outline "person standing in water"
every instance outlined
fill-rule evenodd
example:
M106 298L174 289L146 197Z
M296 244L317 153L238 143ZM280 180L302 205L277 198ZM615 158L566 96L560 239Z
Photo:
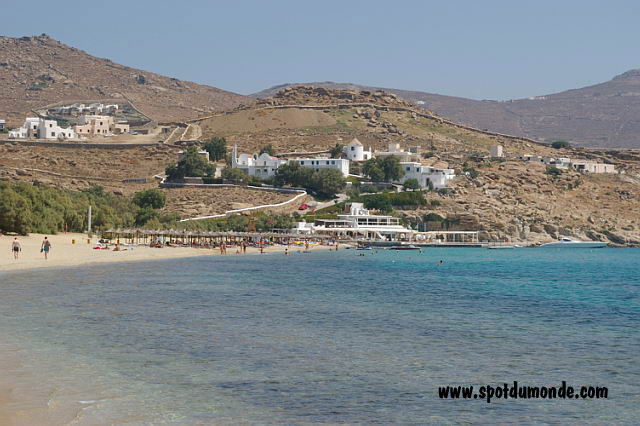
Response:
M45 260L48 259L48 254L52 247L50 242L48 239L48 237L45 237L42 243L41 248L41 252L44 252L45 258Z
M13 242L12 243L12 251L15 259L17 260L22 249L21 244L17 237L15 237Z

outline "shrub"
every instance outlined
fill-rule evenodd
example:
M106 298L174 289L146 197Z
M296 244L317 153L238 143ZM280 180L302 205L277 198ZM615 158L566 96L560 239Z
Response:
M392 206L390 201L388 197L387 197L382 194L376 194L374 195L368 196L364 198L364 207L368 209L377 210L387 213L393 211Z
M166 194L162 191L158 189L152 189L136 193L133 198L133 202L141 208L144 209L144 208L159 209L165 206L166 200Z
M551 147L557 149L566 148L570 147L570 143L566 141L559 140L551 143Z
M474 179L478 177L479 175L479 173L475 168L471 167L466 167L462 169L464 170L463 171L466 175L472 179Z
M229 167L225 167L222 172L222 179L225 181L229 181L237 184L240 183L245 183L249 181L249 176L241 170L236 168Z
M411 178L406 180L403 184L403 188L406 190L418 190L420 189L420 185L417 179L413 178Z
M557 177L561 175L562 175L563 171L560 169L556 167L547 167L545 173L553 177Z

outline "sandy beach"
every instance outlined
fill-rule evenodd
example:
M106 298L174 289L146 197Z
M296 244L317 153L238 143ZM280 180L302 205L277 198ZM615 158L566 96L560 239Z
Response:
M28 270L40 268L56 268L80 266L95 263L107 263L182 258L200 256L220 255L219 249L214 249L183 247L174 247L152 248L145 246L130 246L122 245L123 251L113 251L113 246L108 250L95 250L97 238L88 239L86 234L66 233L68 234L47 235L52 247L47 260L40 250L45 235L37 234L31 234L26 237L18 237L22 247L18 260L14 259L11 246L15 236L0 235L0 272ZM264 249L264 253L284 252L285 248L281 246L271 246ZM247 254L259 254L260 250L255 247L247 247ZM311 246L310 250L314 251L331 249L329 246ZM228 247L226 255L236 255L236 247ZM300 250L300 248L291 246L290 250Z

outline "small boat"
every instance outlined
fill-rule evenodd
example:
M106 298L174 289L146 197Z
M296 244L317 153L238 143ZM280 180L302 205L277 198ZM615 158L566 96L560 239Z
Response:
M593 241L585 241L575 240L567 237L563 237L556 242L554 242L543 244L539 247L546 248L600 248L605 247L609 244L607 242Z
M360 246L355 249L357 250L373 250L373 247L370 245L366 245L368 246Z
M388 250L416 250L420 251L421 250L420 247L416 247L415 245L400 245L396 246L392 246L388 247Z
M513 245L496 245L492 246L487 246L488 249L513 249L517 246Z

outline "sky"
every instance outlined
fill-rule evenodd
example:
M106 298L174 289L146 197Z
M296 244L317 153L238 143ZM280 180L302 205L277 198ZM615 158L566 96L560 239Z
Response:
M546 0L526 1L510 0L380 1L341 0L197 1L185 0L129 1L111 0L107 2L67 1L56 3L38 0L4 0L2 6L1 35L16 37L45 33L66 44L122 64L243 94L250 94L278 84L318 81L350 82L365 85L422 91L469 98L505 100L548 94L603 82L632 68L640 68L640 1Z

